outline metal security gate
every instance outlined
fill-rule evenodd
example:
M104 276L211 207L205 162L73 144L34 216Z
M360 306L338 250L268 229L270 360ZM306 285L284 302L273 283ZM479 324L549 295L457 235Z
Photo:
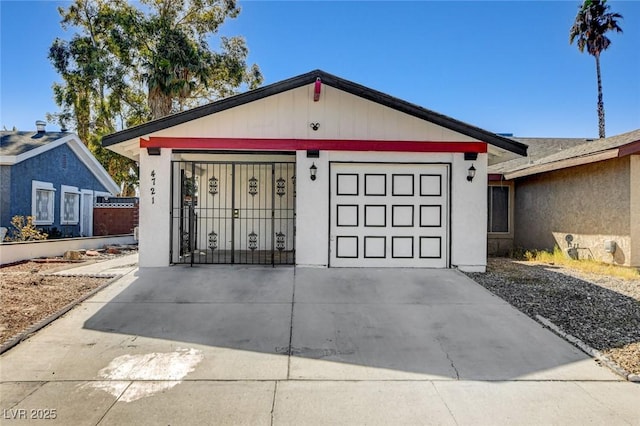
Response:
M171 220L172 250L171 257L173 263L202 264L260 264L271 265L295 263L295 162L211 162L173 161L172 166L172 197Z

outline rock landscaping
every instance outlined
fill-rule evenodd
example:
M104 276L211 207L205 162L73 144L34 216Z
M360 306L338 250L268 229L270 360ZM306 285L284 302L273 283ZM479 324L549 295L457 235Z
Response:
M527 315L536 320L543 317L565 333L578 339L608 358L632 376L640 374L640 279L626 279L605 275L583 272L569 267L536 262L520 261L504 258L490 258L486 273L469 273L468 276Z

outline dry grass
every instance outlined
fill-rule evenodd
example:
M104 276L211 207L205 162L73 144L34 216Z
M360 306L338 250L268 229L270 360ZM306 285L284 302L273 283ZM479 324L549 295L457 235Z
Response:
M578 260L571 259L561 250L557 246L552 252L548 251L526 251L524 254L524 260L535 262L540 262L555 265L560 265L568 268L586 273L606 276L610 276L630 280L635 280L640 279L640 270L633 268L615 265L597 261L584 259Z

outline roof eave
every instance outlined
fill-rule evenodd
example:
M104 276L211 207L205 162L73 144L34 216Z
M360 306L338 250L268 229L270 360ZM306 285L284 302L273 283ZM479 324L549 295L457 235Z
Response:
M573 157L546 163L529 165L512 171L504 173L504 177L509 180L561 169L603 161L615 158L619 158L640 153L640 140L629 143L613 148L581 156Z

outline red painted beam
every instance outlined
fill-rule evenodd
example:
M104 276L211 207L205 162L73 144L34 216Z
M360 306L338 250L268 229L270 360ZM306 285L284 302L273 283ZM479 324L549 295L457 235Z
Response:
M320 139L273 139L251 138L198 138L176 137L150 137L149 140L140 139L140 148L155 147L178 149L211 150L231 150L292 151L314 149L330 151L367 151L444 153L448 152L459 153L469 152L482 153L487 153L487 142L452 142L430 141L390 141L368 140L342 140Z
M618 157L622 157L624 156L636 154L640 152L640 140L633 142L618 148Z

